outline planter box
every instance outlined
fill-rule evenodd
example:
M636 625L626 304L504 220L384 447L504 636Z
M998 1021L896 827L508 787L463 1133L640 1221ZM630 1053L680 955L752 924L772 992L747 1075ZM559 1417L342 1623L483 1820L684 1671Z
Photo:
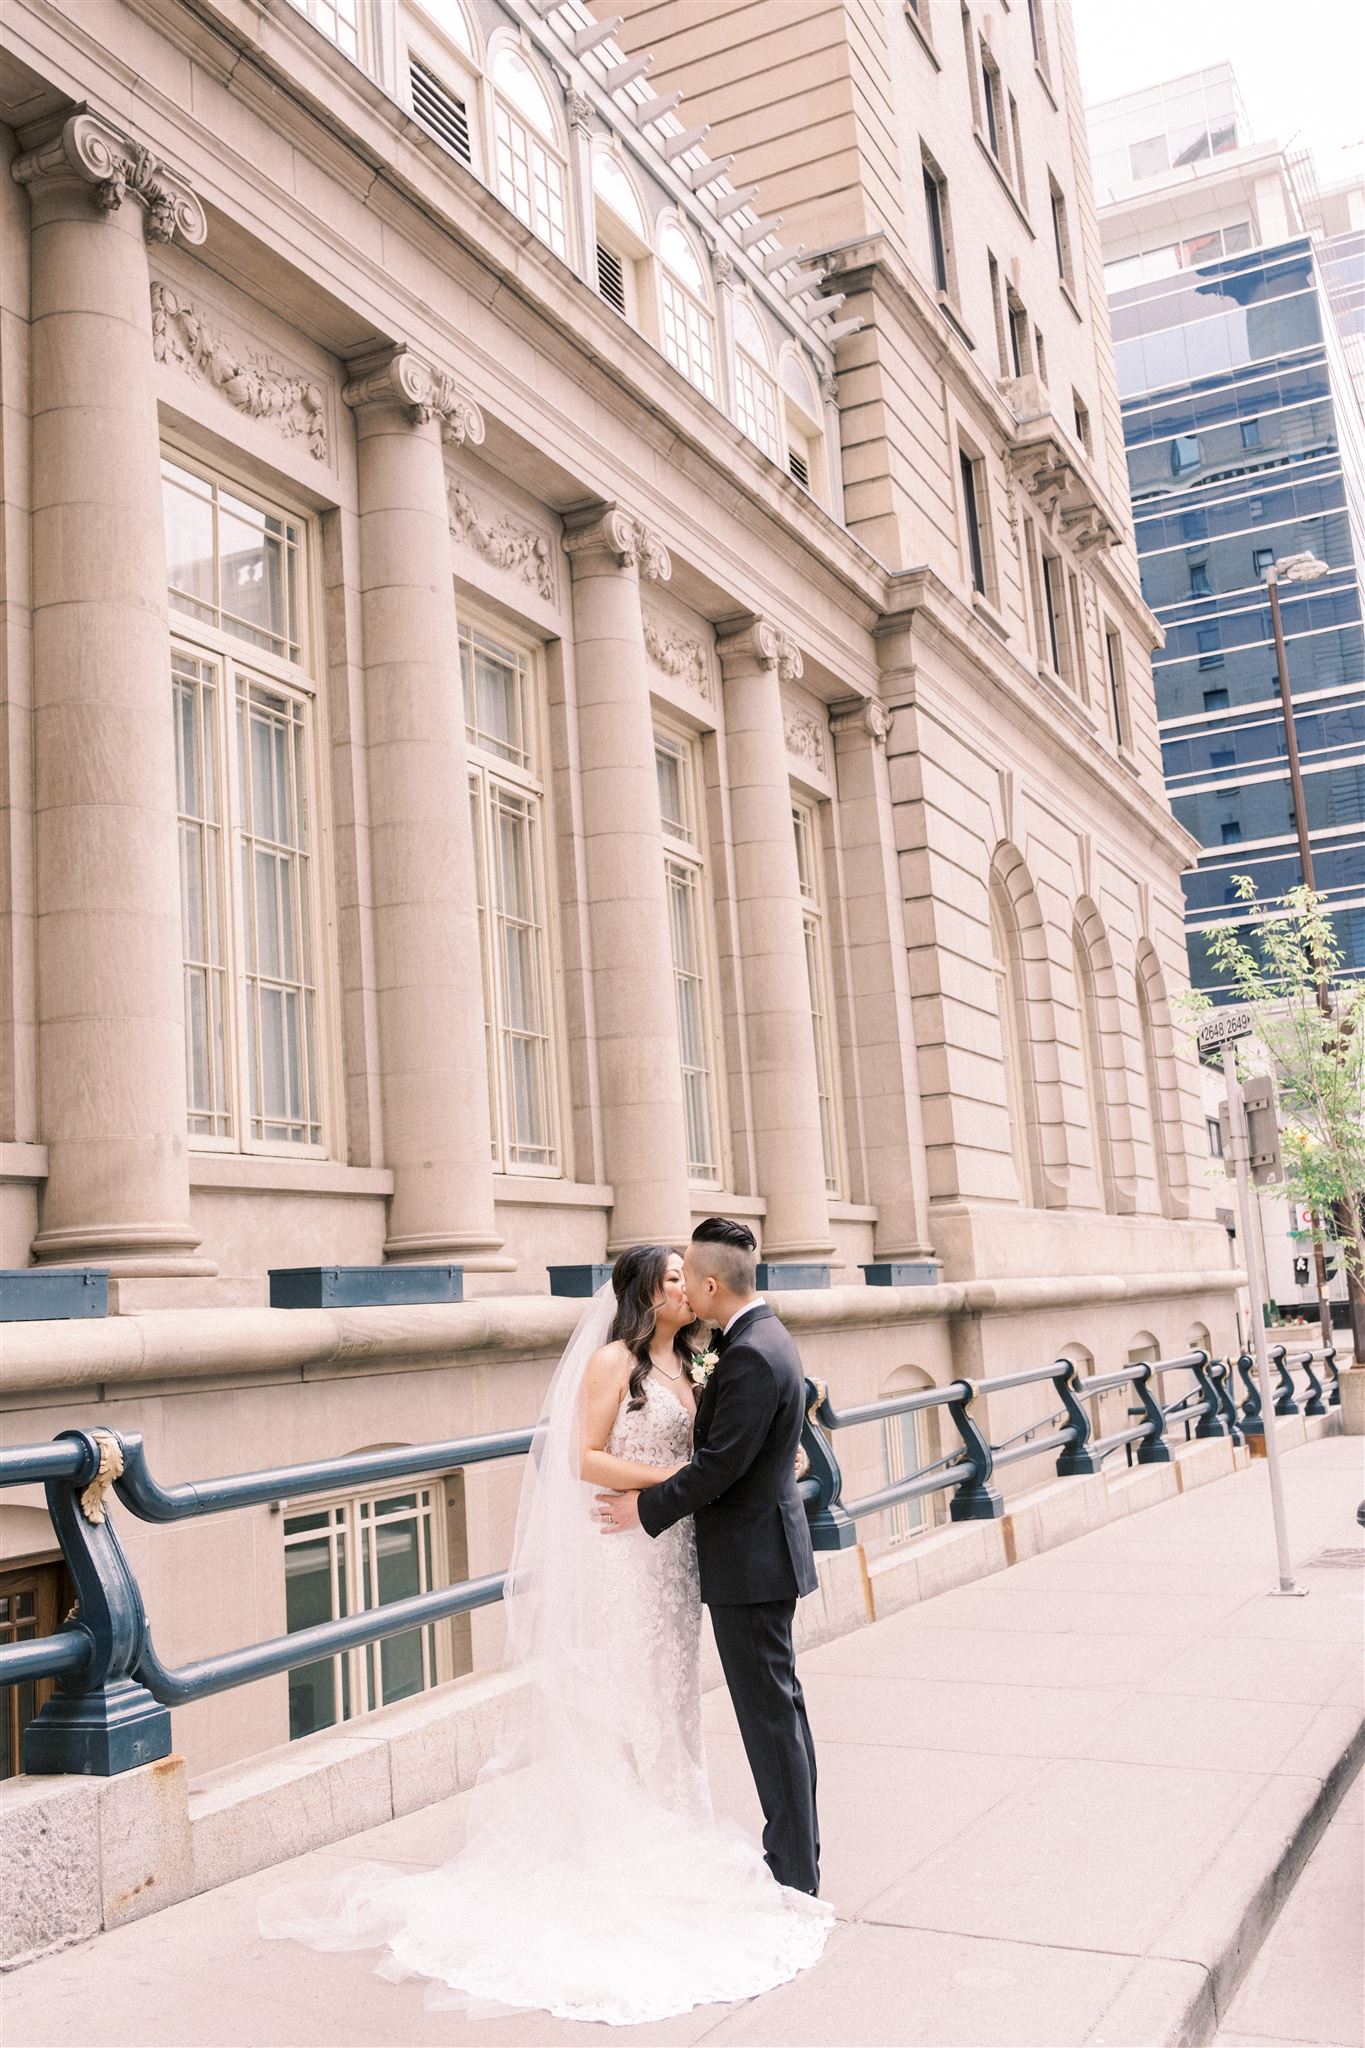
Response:
M365 1306L399 1306L460 1303L463 1297L463 1270L457 1265L391 1265L375 1267L315 1267L269 1270L270 1304L276 1308L335 1308Z
M861 1265L865 1280L868 1286L893 1287L925 1286L937 1284L941 1276L941 1268L936 1260L880 1262Z
M759 1292L816 1289L828 1288L830 1284L830 1267L827 1263L765 1262L758 1263L756 1275L756 1287Z
M109 1314L108 1269L86 1268L47 1269L35 1268L0 1270L0 1323L46 1320L103 1318Z
M609 1263L586 1263L569 1265L555 1265L547 1267L551 1295L578 1298L590 1298L603 1285L610 1280L613 1266Z

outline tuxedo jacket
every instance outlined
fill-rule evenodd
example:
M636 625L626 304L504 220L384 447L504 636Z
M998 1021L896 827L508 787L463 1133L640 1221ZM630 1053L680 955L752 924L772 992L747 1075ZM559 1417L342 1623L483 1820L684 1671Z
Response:
M793 1600L816 1589L817 1579L806 1514L798 1491L795 1467L805 1408L805 1378L794 1342L769 1306L762 1304L750 1312L728 1340L716 1340L720 1357L702 1391L697 1409L692 1460L672 1477L639 1493L639 1521L652 1538L690 1514L694 1518L702 1601L711 1606Z

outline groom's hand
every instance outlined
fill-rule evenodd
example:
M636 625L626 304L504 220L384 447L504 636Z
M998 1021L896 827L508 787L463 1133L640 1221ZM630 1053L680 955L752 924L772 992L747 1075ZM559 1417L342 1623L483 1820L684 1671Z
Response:
M604 1535L640 1528L637 1492L621 1493L599 1493L595 1496L598 1508L598 1518Z

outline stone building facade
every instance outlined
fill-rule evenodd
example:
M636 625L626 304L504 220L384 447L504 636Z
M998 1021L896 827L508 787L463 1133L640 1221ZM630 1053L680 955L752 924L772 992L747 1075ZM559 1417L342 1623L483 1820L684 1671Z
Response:
M78 1422L140 1429L169 1480L525 1422L576 1313L545 1277L722 1210L752 1220L767 1259L828 1265L832 1286L788 1299L807 1359L843 1400L1073 1355L1100 1366L1232 1339L1233 1279L1204 1174L1204 1121L1172 1005L1184 977L1179 874L1193 851L1164 796L1099 261L1065 8L751 6L769 46L725 59L726 7L628 8L624 45L578 1L12 0L0 32L4 761L3 1262L107 1267L108 1321L9 1326L5 1427L23 1440ZM490 1469L395 1496L127 1534L163 1658L209 1652L504 1560L515 1472ZM497 1656L497 1613L186 1710L176 1740L201 1767L334 1723ZM459 1263L463 1307L296 1312L266 1307L271 1267ZM938 1454L933 1434L862 1432L845 1463L851 1490ZM43 1565L45 1518L28 1502L0 1509L6 1568ZM991 1405L997 1434L1030 1420L1028 1390ZM917 1533L906 1517L864 1529L869 1551ZM866 1286L877 1261L910 1285Z

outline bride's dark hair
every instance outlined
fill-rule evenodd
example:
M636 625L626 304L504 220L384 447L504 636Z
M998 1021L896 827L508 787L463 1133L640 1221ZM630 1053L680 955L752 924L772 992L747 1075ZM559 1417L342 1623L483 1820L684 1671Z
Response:
M662 1291L669 1260L679 1255L672 1246L654 1244L631 1247L617 1258L611 1275L617 1306L611 1333L612 1341L622 1341L636 1359L629 1376L628 1405L633 1411L643 1406L645 1382L651 1368L650 1347L656 1331L655 1301ZM675 1332L673 1349L685 1367L705 1334L705 1326L697 1320Z

